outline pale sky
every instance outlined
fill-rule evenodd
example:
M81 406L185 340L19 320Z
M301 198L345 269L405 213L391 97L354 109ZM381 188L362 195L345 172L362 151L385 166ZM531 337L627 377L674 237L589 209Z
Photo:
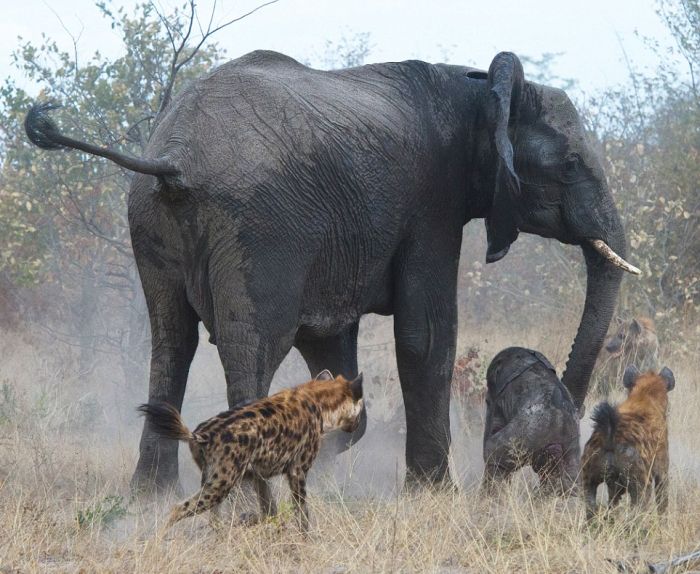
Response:
M429 0L282 0L221 32L215 38L231 58L259 48L278 50L298 59L313 61L323 50L324 42L357 32L369 32L373 49L368 60L375 62L417 58L435 62L444 60L447 53L451 63L475 65L486 68L496 52L506 50L535 57L547 52L563 52L554 70L561 76L575 78L583 92L589 93L624 82L628 68L624 54L634 67L652 74L658 59L635 34L651 37L666 45L671 42L668 32L656 14L654 0L593 0L571 2L564 0ZM61 47L72 50L72 42L63 25L78 39L79 57L88 58L96 49L108 56L117 56L123 51L117 30L111 30L94 5L94 0L4 0L0 23L0 79L15 74L11 66L11 53L18 45L17 36L39 42L42 32L57 40ZM260 0L219 0L215 22L222 22L259 5ZM185 0L156 0L162 11L168 12ZM198 0L198 6L203 19L209 15L212 0ZM133 8L137 0L113 0L112 5ZM36 87L21 83L35 93Z

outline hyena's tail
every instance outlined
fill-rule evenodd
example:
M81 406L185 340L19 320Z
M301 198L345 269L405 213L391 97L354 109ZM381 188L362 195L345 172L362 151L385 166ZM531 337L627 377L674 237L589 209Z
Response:
M608 402L605 401L596 406L592 414L591 418L594 423L594 431L599 433L604 437L605 450L612 450L614 442L614 438L618 425L619 419L619 415L616 408Z
M148 422L157 434L162 437L182 441L192 441L197 440L195 436L186 426L183 422L179 412L174 406L164 402L143 404L136 409L145 416Z

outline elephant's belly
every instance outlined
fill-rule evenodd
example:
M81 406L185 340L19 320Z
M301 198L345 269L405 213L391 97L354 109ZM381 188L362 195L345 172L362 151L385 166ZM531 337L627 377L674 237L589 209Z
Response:
M335 292L316 288L307 290L302 306L302 311L299 318L299 328L310 335L321 337L333 336L343 332L358 321L363 314L374 313L390 316L393 312L392 296L393 288L389 266L382 272L373 277L361 289L347 290L348 286L356 287L358 283L350 281L341 285Z

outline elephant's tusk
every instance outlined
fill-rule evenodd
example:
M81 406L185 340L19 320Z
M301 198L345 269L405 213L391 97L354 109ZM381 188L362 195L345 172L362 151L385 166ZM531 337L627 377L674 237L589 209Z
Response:
M589 240L593 248L602 256L614 265L626 271L635 275L641 275L640 269L630 264L616 253L603 241L598 239Z

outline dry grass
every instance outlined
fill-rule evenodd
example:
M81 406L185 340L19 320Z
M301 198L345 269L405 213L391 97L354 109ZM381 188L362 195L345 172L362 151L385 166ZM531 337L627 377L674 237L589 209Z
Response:
M307 539L297 531L285 486L278 487L282 510L280 518L248 529L233 523L220 535L208 527L206 517L183 521L162 540L154 535L172 500L150 502L128 501L128 481L135 462L138 426L115 431L109 405L97 405L70 390L81 386L65 372L57 372L32 354L33 372L15 368L19 360L5 361L0 379L0 572L334 572L615 572L608 559L646 559L657 561L698 547L700 539L699 435L700 390L693 379L692 361L674 368L678 384L671 398L672 482L670 512L661 518L652 512L634 511L624 504L609 520L586 525L581 500L539 498L530 471L521 473L494 500L479 497L481 413L453 412L453 467L462 487L459 493L435 492L397 495L403 472L401 427L387 411L399 407L398 388L390 369L380 373L371 416L375 421L366 438L324 475L318 471L309 489L313 529ZM180 457L185 491L193 492L198 478L186 452ZM502 341L492 334L489 352L499 350ZM560 342L546 349L558 362ZM542 338L532 333L525 342L537 346ZM199 413L185 414L189 421L198 421ZM205 390L195 381L197 394ZM205 409L216 413L218 404ZM583 438L591 431L584 425Z

